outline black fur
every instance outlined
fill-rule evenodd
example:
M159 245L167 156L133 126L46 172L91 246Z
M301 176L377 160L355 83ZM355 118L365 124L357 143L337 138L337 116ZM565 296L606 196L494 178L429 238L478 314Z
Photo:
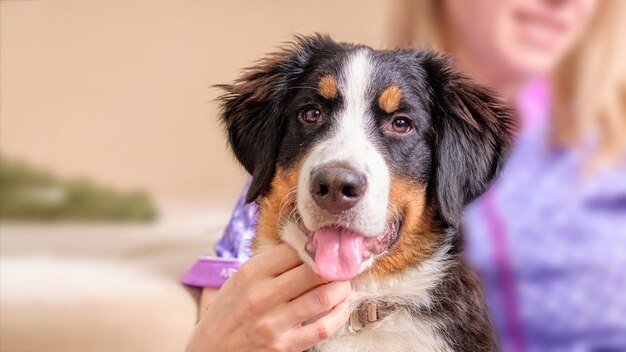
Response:
M514 126L509 112L487 89L478 86L453 70L450 60L434 54L427 54L423 63L429 76L428 80L434 90L433 107L433 126L436 132L437 140L434 160L436 164L433 188L436 194L440 213L448 224L458 226L462 210L466 204L485 191L499 170L509 150L511 142L510 134Z
M493 332L487 310L485 306L483 294L478 276L472 271L467 263L463 260L460 248L453 248L453 259L445 274L433 292L433 301L428 308L422 306L411 312L418 318L431 320L445 339L452 350L472 352L476 351L487 352L497 352L497 342ZM459 235L458 229L450 227L447 231L448 245Z

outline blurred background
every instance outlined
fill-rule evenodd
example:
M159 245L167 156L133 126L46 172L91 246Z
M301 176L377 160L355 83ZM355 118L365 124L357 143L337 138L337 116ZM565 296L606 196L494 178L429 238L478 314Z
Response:
M212 241L220 235L247 177L229 153L221 126L217 123L215 98L219 92L210 85L232 81L241 69L298 33L325 32L340 40L381 46L388 4L383 1L329 1L301 2L293 7L291 1L181 1L1 0L0 7L0 351L169 351L182 350L196 317L194 296L177 282L199 255L212 249Z

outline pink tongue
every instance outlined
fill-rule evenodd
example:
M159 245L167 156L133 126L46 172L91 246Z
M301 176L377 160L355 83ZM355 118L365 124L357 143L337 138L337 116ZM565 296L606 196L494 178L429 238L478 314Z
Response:
M318 245L315 257L315 263L318 273L327 280L332 281L346 281L351 279L358 274L363 258L363 235L344 229L332 227L325 227L316 231L314 235Z

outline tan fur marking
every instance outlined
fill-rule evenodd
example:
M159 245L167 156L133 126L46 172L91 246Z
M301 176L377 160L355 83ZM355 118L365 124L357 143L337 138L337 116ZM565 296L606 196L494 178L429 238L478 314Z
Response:
M392 85L385 89L381 94L378 100L379 107L384 111L388 113L392 113L398 110L403 95L401 90L397 85Z
M395 215L395 209L403 215L403 222L398 238L386 254L378 258L375 264L368 270L368 274L380 278L399 272L428 258L436 248L438 236L432 229L430 212L426 207L425 201L426 197L424 186L399 177L392 177L390 197L389 202L388 219L392 220Z
M337 86L336 81L334 77L330 75L326 75L321 78L319 82L319 92L322 97L329 100L333 100L337 95Z
M297 184L298 180L299 166L288 171L278 169L272 181L270 193L259 202L259 218L257 224L256 235L252 243L253 254L257 254L259 249L263 244L272 243L278 244L283 242L279 235L279 227L283 218L287 216L295 207Z

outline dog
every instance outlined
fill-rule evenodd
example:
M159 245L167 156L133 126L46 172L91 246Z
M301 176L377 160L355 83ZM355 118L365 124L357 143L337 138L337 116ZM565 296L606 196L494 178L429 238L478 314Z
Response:
M315 351L492 351L497 349L478 279L462 259L461 213L465 205L484 192L501 167L510 148L514 119L498 98L454 70L452 59L432 51L407 49L375 50L367 46L336 42L326 35L299 36L286 47L245 70L233 84L218 86L226 92L220 97L221 117L234 155L252 176L246 201L258 201L260 211L253 251L258 253L280 243L288 243L319 275L330 281L351 280L353 291L349 298L351 314L349 321L333 336L311 348Z

